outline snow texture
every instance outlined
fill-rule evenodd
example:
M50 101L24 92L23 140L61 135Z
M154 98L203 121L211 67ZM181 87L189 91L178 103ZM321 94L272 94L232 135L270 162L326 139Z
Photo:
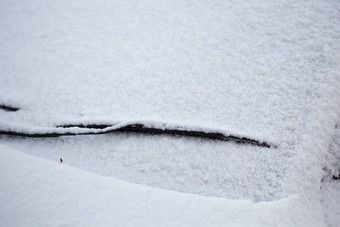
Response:
M329 164L325 164L325 168L326 176L329 178L340 178L340 122L338 122L335 127L334 134L330 143L329 148L329 152L327 156L326 157L326 162Z
M339 180L333 181L335 180L331 181L328 180L324 182L323 181L321 190L322 194L322 198L323 210L327 224L330 227L335 227L339 226L340 220L340 182Z
M288 143L296 143L296 132L305 127L307 114L312 111L314 98L318 97L320 82L327 79L337 61L339 50L339 6L337 1L216 1L212 2L200 1L128 1L120 2L87 0L81 3L65 1L23 1L1 1L0 36L1 102L23 107L20 111L13 113L1 112L1 119L12 122L23 123L33 126L49 126L74 119L109 119L116 122L149 120L213 128L221 128L235 133L266 139L278 139Z
M276 148L265 148L189 138L124 134L71 137L48 139L22 139L1 135L0 143L13 149L1 147L0 198L0 221L7 225L25 225L25 220L30 220L33 225L57 224L56 219L65 215L71 224L133 224L136 219L147 225L159 225L164 218L164 225L222 225L226 223L242 226L246 224L296 226L321 226L333 223L335 215L324 215L325 209L333 206L321 186L339 171L338 129L334 128L340 117L340 2L336 0L237 1L171 0L84 1L2 0L0 6L0 104L21 108L15 112L0 110L0 130L15 130L29 133L38 132L73 131L82 132L99 130L78 128L64 129L55 127L64 124L109 123L116 127L134 122L139 122L159 127L198 129L257 139L275 144ZM208 198L134 185L114 178L155 187L219 198ZM62 166L45 159L58 161L60 157L65 160ZM56 210L56 216L50 219L46 218L51 210ZM121 207L120 218L110 217ZM141 191L156 195L155 201ZM85 213L95 213L96 217L83 217ZM39 210L32 209L29 203L34 203ZM74 204L70 213L64 208ZM148 216L159 210L165 213ZM249 201L231 201L227 199L240 199ZM84 200L89 195L99 195ZM26 153L46 158L33 157Z
M289 167L291 154L285 151L254 146L189 138L161 136L154 136L134 135L122 133L118 135L109 134L105 135L64 137L59 138L33 139L11 138L6 136L0 137L1 144L58 162L61 157L64 163L85 170L108 176L117 177L132 182L163 188L209 196L233 199L248 199L254 201L269 201L283 197L283 188L287 171L292 171Z
M0 146L0 154L1 160L8 160L0 165L0 181L2 185L0 196L1 205L0 212L0 226L7 226L248 226L251 222L251 226L307 226L314 223L304 216L305 214L294 197L288 198L273 202L254 203L247 201L211 198L151 188L140 185L136 185L112 178L103 177L76 169L65 165L49 161Z

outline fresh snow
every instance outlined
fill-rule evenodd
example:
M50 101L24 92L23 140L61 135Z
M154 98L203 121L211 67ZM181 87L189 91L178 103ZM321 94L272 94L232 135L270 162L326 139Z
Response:
M335 181L330 181L328 180L324 182L323 181L321 191L322 195L321 199L323 207L323 212L328 226L335 227L339 225L340 221L340 182L339 180Z
M320 83L332 75L340 49L338 40L340 35L338 1L215 1L211 3L204 1L138 1L130 0L122 2L103 1L99 3L89 0L79 3L75 1L4 1L0 3L0 32L1 102L23 107L20 112L0 114L3 120L35 126L49 126L72 120L87 119L97 120L104 119L119 122L134 120L141 121L152 120L166 123L171 122L182 125L204 126L208 128L221 128L239 134L266 139L280 139L284 143L296 143L298 132L304 128L308 114L312 111L314 99L321 95L319 91Z
M331 181L332 176L339 174L340 64L340 2L336 0L237 1L171 0L84 1L2 0L0 4L0 104L21 108L15 112L0 110L0 129L29 133L68 132L100 132L132 123L141 123L158 128L177 128L215 132L269 142L273 147L269 148L177 136L128 134L122 133L55 138L22 138L0 135L0 154L2 162L0 176L0 225L8 226L65 225L140 225L243 226L247 225L318 226L337 226L340 222L335 211L340 204L335 200L338 184ZM64 124L111 124L108 129L55 128Z
M290 158L293 154L283 150L265 148L256 146L189 138L177 137L153 136L122 134L117 135L108 134L104 135L83 136L37 139L28 139L4 137L0 137L1 144L38 156L57 161L62 158L64 164L75 166L81 169L107 176L117 177L131 182L196 194L233 199L248 199L254 201L269 201L283 197L286 192L283 188L290 185L285 185L285 177L290 171Z
M302 225L306 226L314 222L304 217L303 207L293 205L298 204L296 198L292 197L273 202L252 203L248 201L211 198L146 187L125 182L117 179L100 176L86 172L61 164L35 157L1 146L0 151L1 160L8 160L0 165L1 174L0 179L2 186L0 196L1 203L0 216L0 226L7 226L246 226L250 224L254 226L287 226Z

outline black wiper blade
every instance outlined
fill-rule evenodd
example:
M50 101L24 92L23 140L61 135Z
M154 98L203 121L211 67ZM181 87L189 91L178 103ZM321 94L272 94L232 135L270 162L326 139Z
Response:
M103 134L112 133L136 133L154 135L165 135L182 136L199 138L223 141L227 141L234 142L240 144L248 144L267 148L276 147L266 142L262 142L257 140L244 137L235 136L231 135L226 135L220 132L208 132L196 130L191 130L180 127L175 129L171 128L161 128L153 127L139 123L130 124L124 125L120 127L114 127L116 125L102 124L78 124L60 125L56 127L58 128L71 129L67 131L59 131L42 133L40 132L25 132L6 130L0 130L0 134L15 136L28 137L55 137L64 136L87 135ZM87 131L81 132L82 131L72 132L72 128L92 129L92 131ZM97 131L93 131L93 129L98 129ZM111 130L110 127L113 127Z
M19 110L19 108L3 104L0 104L0 109L10 112L14 112Z

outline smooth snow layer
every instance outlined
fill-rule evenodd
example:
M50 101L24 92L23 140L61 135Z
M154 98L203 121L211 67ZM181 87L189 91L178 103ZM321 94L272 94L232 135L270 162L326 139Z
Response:
M290 167L292 154L288 151L254 146L198 139L178 137L134 135L121 133L121 134L92 135L37 139L28 138L24 139L4 136L0 138L0 143L31 154L53 160L58 162L61 157L64 163L89 171L104 175L118 178L137 183L184 192L231 199L248 199L254 201L269 201L282 198L287 194L287 185L285 179L288 173L295 173Z
M287 198L274 202L252 203L248 201L219 199L179 193L132 184L120 180L100 176L73 168L64 164L56 163L28 155L21 152L0 146L0 158L3 162L0 166L0 222L0 226L250 226L313 226L315 223L313 218L309 217L310 213L304 212L303 205L299 203L297 198Z

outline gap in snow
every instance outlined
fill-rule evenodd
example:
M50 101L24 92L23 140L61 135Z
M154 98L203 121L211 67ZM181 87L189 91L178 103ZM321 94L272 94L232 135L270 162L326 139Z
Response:
M71 136L52 138L21 138L2 135L0 139L0 143L25 152L59 162L61 157L64 164L99 174L118 178L135 183L144 184L149 186L214 197L219 197L231 199L249 199L253 201L270 201L284 197L284 183L290 155L282 150L248 145L240 146L234 143L225 143L217 141L176 136L132 134L128 133L119 133L114 134Z
M96 124L92 123L94 124L72 124L62 125L58 125L57 128L72 128L76 127L81 128L100 129L104 129L114 125L106 124Z

